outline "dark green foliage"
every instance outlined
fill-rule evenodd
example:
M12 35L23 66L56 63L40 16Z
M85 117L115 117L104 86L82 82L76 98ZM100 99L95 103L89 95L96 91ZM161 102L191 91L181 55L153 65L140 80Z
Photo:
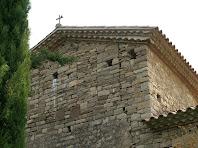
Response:
M29 33L28 27L27 14L30 8L29 0L0 0L0 148L21 148L25 147L25 129L26 121L27 103L26 105L29 89L30 91L30 55L28 43Z
M77 59L74 57L65 57L60 54L61 53L57 51L53 52L52 52L47 49L41 49L39 53L33 52L32 51L31 58L31 63L32 61L31 66L33 68L39 68L41 66L43 61L48 60L52 61L53 62L57 61L62 67L65 64L67 64L75 61Z

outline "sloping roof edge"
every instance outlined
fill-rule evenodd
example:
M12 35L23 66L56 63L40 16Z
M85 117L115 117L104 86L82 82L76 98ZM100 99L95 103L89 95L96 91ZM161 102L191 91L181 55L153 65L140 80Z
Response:
M41 48L46 47L50 49L55 49L65 41L69 39L78 40L110 41L129 42L131 43L146 44L167 64L188 87L195 95L198 103L198 75L192 67L181 54L175 47L169 40L162 32L158 27L142 26L80 26L62 26L55 29L35 46L30 50L38 50Z
M55 29L50 33L42 40L32 48L31 49L31 50L35 50L45 47L47 41L50 40L54 40L51 38L57 37L59 33L60 34L65 35L68 37L79 37L77 34L82 34L84 35L80 37L86 37L87 36L94 37L93 34L95 34L95 39L97 35L97 37L101 37L107 36L104 34L108 31L112 33L109 37L112 36L113 38L113 32L110 31L117 31L117 32L120 36L118 37L124 37L125 33L129 32L131 33L136 30L136 34L133 35L136 35L130 38L131 35L127 37L119 39L131 39L138 40L137 38L135 39L135 37L141 36L144 34L138 34L140 30L144 31L148 30L149 31L157 27L153 27L143 26L144 27L136 26L62 26ZM70 34L70 36L67 36L66 32ZM145 32L145 34L152 33L150 32ZM71 34L71 32L75 33L75 34ZM150 36L144 36L148 38ZM101 33L103 34L100 34Z

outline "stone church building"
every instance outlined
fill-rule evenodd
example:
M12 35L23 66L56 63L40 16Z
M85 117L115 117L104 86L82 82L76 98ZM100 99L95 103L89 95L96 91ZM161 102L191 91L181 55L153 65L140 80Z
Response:
M186 125L191 124L198 126L198 76L194 70L157 27L106 27L102 26L90 27L68 27L60 26L53 31L35 46L32 50L38 52L42 48L48 48L49 50L61 52L64 56L75 56L78 61L62 66L55 62L45 61L40 68L31 70L32 90L35 91L35 95L28 99L29 110L27 117L27 148L53 148L57 147L62 148L164 148L173 147L174 142L171 138L176 134L180 136L181 132L177 125Z

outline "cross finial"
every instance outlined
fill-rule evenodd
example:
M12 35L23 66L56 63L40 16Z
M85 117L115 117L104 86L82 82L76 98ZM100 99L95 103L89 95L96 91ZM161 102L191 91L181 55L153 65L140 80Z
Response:
M60 16L55 20L59 20L59 25L60 23L60 19L64 18L63 17L62 15L58 15Z

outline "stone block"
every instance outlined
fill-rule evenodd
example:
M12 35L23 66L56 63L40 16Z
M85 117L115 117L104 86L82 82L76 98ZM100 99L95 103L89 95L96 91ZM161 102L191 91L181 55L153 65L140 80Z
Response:
M141 91L149 90L149 82L145 82L141 84Z
M62 67L58 68L58 74L59 74L68 70L69 69L69 65L63 65L65 66L60 66Z
M64 128L64 124L57 124L59 125L55 125L54 128L55 129L60 129Z
M131 119L131 127L134 128L138 128L139 127L139 123L138 122Z
M90 125L94 126L92 125L97 125L101 124L102 120L100 119L92 121L91 120Z
M114 111L112 110L108 111L106 111L105 114L106 117L109 117L113 115L114 113Z
M109 95L109 90L101 90L103 91L98 91L98 95L99 97L102 96Z
M81 120L77 120L76 123L77 124L78 124L82 123L86 121L86 119L79 119Z
M112 65L118 64L119 62L119 58L114 58L112 61Z
M98 93L97 90L93 90L95 91L91 91L90 94L92 96L96 95Z
M109 102L109 103L104 104L104 108L111 108L109 107L113 106L113 102Z
M131 117L131 121L135 121L140 120L140 116L141 118L140 114L132 114Z
M33 114L35 115L31 115L30 118L31 119L33 119L38 118L38 114Z
M100 69L105 68L109 65L105 62L97 64L97 69Z
M121 68L124 68L129 66L130 62L128 61L124 61L122 62L121 63Z
M122 86L122 88L127 88L131 86L132 84L130 82L126 82L121 84Z
M75 117L80 115L80 105L75 105L77 106L72 107L70 111L70 117Z
M136 47L134 50L135 53L142 52L142 51L147 49L147 46L143 45L139 47Z
M78 83L78 81L77 80L73 80L75 81L71 81L69 84L69 87L72 87L77 85Z
M39 71L39 69L32 69L31 72L32 77L34 75L38 75Z
M42 139L40 138L44 135L42 134L37 134L35 137L35 139Z
M151 113L145 113L141 115L142 120L143 119L147 119L151 117Z
M38 103L38 99L34 99L36 100L31 100L29 103L29 105L34 105Z
M65 108L63 108L56 111L56 120L58 121L59 120L63 120L65 116Z
M148 67L144 67L140 69L138 69L133 71L135 74L140 73L147 71L149 71L149 68Z
M124 113L117 115L117 119L123 119L121 120L126 119L127 115Z
M132 83L132 85L134 85L145 82L149 81L149 77L142 77L144 78L135 79Z
M107 117L103 120L103 124L105 124L109 122L109 117Z
M87 109L88 105L87 106L87 102L83 103L80 104L80 109L83 110Z
M123 108L119 108L115 110L114 111L114 115L117 115L123 113Z
M31 137L32 142L33 140L34 142L35 137L33 134Z

